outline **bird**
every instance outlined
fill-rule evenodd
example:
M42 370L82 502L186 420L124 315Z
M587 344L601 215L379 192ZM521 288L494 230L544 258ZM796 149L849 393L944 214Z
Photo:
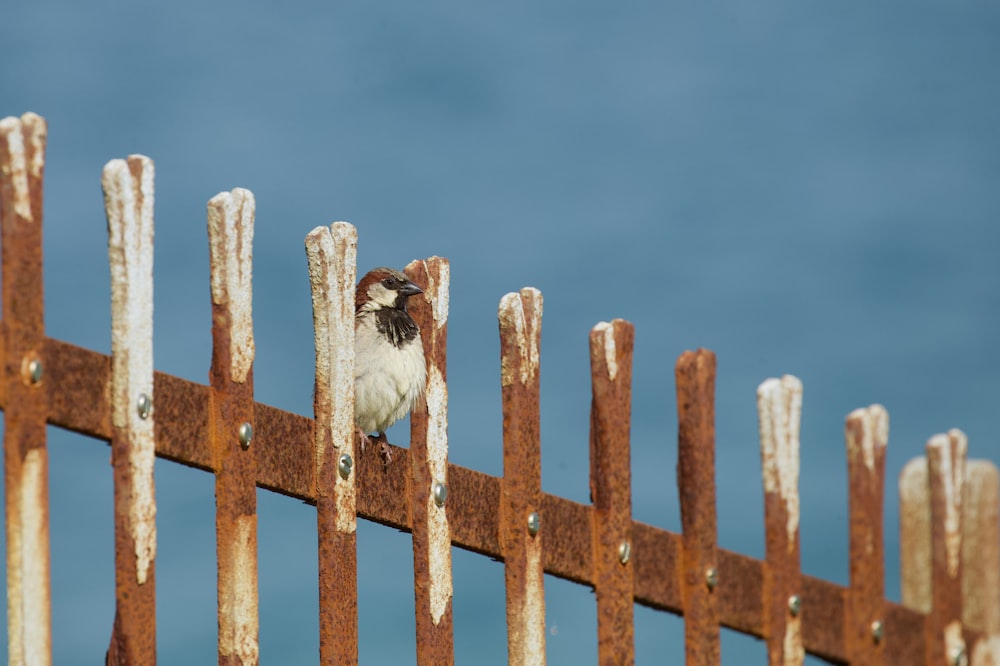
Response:
M355 421L364 447L370 433L376 433L387 464L391 458L384 431L412 411L424 394L426 382L426 366L419 328L406 309L408 298L424 292L400 271L385 267L378 267L368 272L358 283L355 292Z

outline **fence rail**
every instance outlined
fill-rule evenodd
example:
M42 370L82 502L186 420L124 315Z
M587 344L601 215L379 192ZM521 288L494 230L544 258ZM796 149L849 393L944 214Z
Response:
M845 429L850 494L850 584L846 587L801 574L799 562L798 454L802 385L795 377L768 379L758 390L765 509L766 557L763 562L716 546L714 426L715 355L707 349L684 353L676 363L681 535L632 520L629 445L633 325L619 319L591 330L591 505L574 502L540 491L539 346L543 296L530 287L503 297L499 308L504 460L502 479L448 463L446 354L449 273L446 259L411 262L406 273L425 290L411 310L422 332L428 367L427 400L411 417L411 448L388 447L389 465L377 446L355 447L353 420L353 296L357 232L346 222L315 229L306 239L314 308L317 372L313 419L253 401L253 344L250 284L254 205L252 193L238 189L211 199L208 210L212 282L213 352L209 386L153 371L151 311L153 164L141 155L108 163L104 177L113 295L113 341L111 357L45 336L42 279L42 182L46 129L43 118L27 114L0 121L0 221L2 246L3 320L0 329L0 406L5 412L4 445L8 589L8 642L11 665L51 663L46 423L111 442L114 467L117 607L107 659L110 664L155 664L155 513L152 455L207 471L216 476L219 663L253 664L259 661L255 487L267 489L317 505L320 663L357 662L356 517L412 532L418 664L452 663L453 655L451 545L502 560L505 568L509 662L540 665L545 659L543 572L595 588L600 663L633 662L633 603L684 616L687 664L718 664L720 626L764 638L771 664L801 664L805 653L848 664L1000 664L1000 485L996 466L986 461L966 461L966 437L958 430L930 438L926 456L910 462L900 476L903 605L884 599L883 504L888 415L878 404L850 413Z

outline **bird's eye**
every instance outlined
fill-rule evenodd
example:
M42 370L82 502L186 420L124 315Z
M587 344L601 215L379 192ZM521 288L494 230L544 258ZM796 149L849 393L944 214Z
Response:
M383 279L382 282L383 286L389 289L392 289L396 287L396 279L390 276Z

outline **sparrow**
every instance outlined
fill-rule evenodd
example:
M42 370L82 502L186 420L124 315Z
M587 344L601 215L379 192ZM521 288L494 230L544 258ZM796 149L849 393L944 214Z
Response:
M423 396L426 382L426 369L422 343L418 326L406 310L407 298L424 292L401 272L391 268L379 267L368 272L357 284L355 298L355 421L361 435L362 447L368 439L368 433L377 433L377 439L381 440L385 457L389 462L389 452L384 431L409 413Z

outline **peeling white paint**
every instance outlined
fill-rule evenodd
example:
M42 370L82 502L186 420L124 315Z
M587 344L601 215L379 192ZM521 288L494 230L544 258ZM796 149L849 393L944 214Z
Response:
M801 616L790 617L786 620L785 631L783 639L784 662L784 666L800 665L804 663L804 658L805 654L801 630Z
M770 378L761 383L757 390L757 401L759 421L759 430L762 452L764 488L767 493L777 493L784 503L787 517L786 530L789 548L793 548L799 525L800 509L798 485L800 466L800 422L803 390L801 381L794 376L786 375L780 379Z
M153 473L155 457L154 420L156 403L153 388L152 324L153 320L153 244L154 164L148 157L133 154L128 160L112 160L104 168L102 178L109 233L109 255L112 283L112 419L115 426L123 429L130 444L128 462L131 490L127 510L130 533L135 545L137 581L144 585L156 554L155 498ZM144 420L139 415L135 403L142 392L153 399L153 413ZM137 164L138 180L132 173L129 162Z
M245 382L254 361L255 351L252 316L252 251L254 231L255 199L251 191L237 187L231 192L222 192L208 202L208 224L210 243L211 289L213 304L227 308L230 316L230 373L233 380L239 383Z
M526 574L526 583L524 593L524 603L520 620L520 626L527 631L522 635L525 661L519 663L541 666L545 665L545 618L544 583L542 557L542 538L532 538L527 543Z
M259 633L256 546L256 525L254 515L245 515L237 518L235 539L231 544L231 561L235 564L230 573L234 578L226 588L230 593L220 600L219 619L220 651L224 656L237 655L245 666L251 666L259 663L258 637Z
M952 662L952 655L967 655L965 643L962 631L962 625L960 620L954 620L944 627L944 635L945 651L950 663L954 663L958 666L967 666L968 662L968 657L964 656L958 662Z
M450 274L450 265L448 261L432 256L426 263L436 263L439 269L437 276L429 270L426 271L430 282L428 292L433 295L432 303L433 309L432 315L436 329L440 329L447 323L449 308Z
M9 155L9 162L2 165L4 175L10 178L13 192L13 201L15 214L28 222L34 222L30 204L30 193L23 132L26 128L22 120L12 116L0 120L0 135L7 144L7 151Z
M514 333L521 361L516 368L511 367L512 359L504 357L501 363L501 381L503 386L509 386L516 380L525 385L532 381L538 372L540 361L540 330L542 311L542 296L540 291L531 287L525 287L518 293L508 293L501 299L498 317L502 328ZM536 305L526 313L526 304L530 300ZM526 314L530 317L527 321Z
M905 606L926 614L930 612L932 604L931 581L932 577L930 508L927 459L921 456L912 459L904 466L898 481L900 500L900 542L906 546L900 548L902 586L902 601Z
M50 656L50 636L49 631L51 616L50 603L48 509L46 498L47 492L47 454L44 448L36 448L27 452L23 462L19 499L21 528L10 546L18 546L22 576L20 582L21 600L25 602L18 610L23 631L23 652L25 664L48 664Z
M847 418L847 422L858 422L860 431L860 438L854 437L855 429L847 428L847 444L849 455L856 456L860 453L863 463L870 474L875 474L875 459L877 454L886 448L888 441L889 420L887 411L882 405L874 404L866 408L859 408L852 411Z
M945 512L944 521L946 558L949 577L954 578L958 576L961 553L961 518L967 449L967 437L961 430L953 429L946 434L935 435L929 440L927 446L929 458L933 457L936 462L945 498ZM956 443L954 457L952 453L952 442Z
M973 650L971 662L972 666L1000 666L1000 635L992 635L994 636L985 637L977 641Z
M605 361L608 372L608 376L611 381L615 380L618 370L616 354L615 325L612 323L602 321L594 326L593 331L603 336L603 342Z
M326 403L317 405L316 450L317 471L325 458L326 432L330 435L329 441L338 449L338 455L346 454L357 460L355 449L354 400L354 288L356 269L357 231L347 222L335 222L328 228L319 226L306 236L306 247L312 292L316 358L316 386L326 393ZM346 480L337 475L333 491L336 508L336 530L352 534L356 529L356 473L351 473Z

